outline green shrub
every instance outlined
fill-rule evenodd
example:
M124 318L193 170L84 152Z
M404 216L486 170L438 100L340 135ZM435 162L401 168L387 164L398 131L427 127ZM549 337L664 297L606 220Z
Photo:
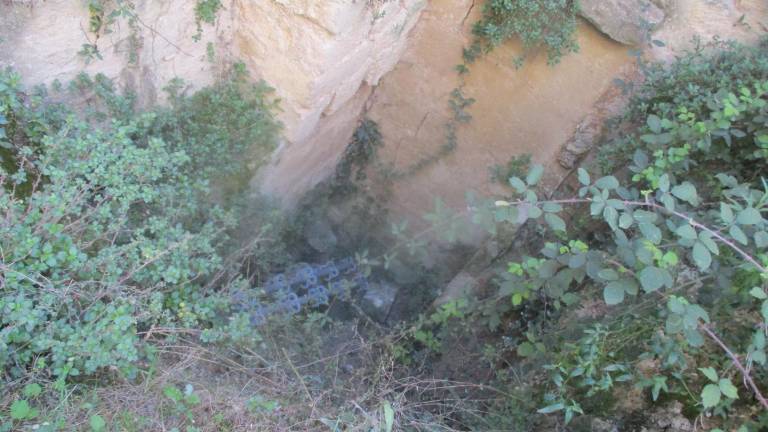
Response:
M712 52L696 51L681 58L669 68L659 65L643 65L648 75L629 108L622 131L629 138L616 141L602 153L612 174L595 179L581 167L578 172L579 194L551 200L540 199L535 187L542 175L542 167L534 167L526 178L513 177L509 180L516 192L516 200L495 202L496 221L536 220L551 230L541 251L511 264L500 294L509 311L526 302L543 302L560 311L548 325L554 329L563 326L564 336L541 328L518 346L517 355L550 360L545 369L551 381L540 414L563 413L567 422L580 413L609 409L599 398L627 382L648 390L653 401L668 397L683 401L686 411L705 416L715 413L727 419L727 427L739 428L738 413L767 409L765 325L768 319L768 192L765 174L768 170L768 60L764 46L751 48L729 43ZM580 337L572 321L556 322L569 316L568 307L591 305L597 298L610 308L604 326L594 327L594 320ZM580 208L598 222L590 231L569 228L565 218L559 216L564 206ZM737 389L733 383L748 382L747 387ZM638 368L644 360L653 370Z
M206 178L215 178L230 184L230 189L245 185L251 174L261 167L275 148L281 126L275 119L273 114L278 108L278 101L270 97L273 91L264 81L252 83L242 65L236 65L228 78L209 87L200 90L188 97L182 92L183 82L176 80L166 88L170 97L170 106L156 111L156 118L151 126L149 135L161 136L172 148L184 150L191 160L187 167L189 173L201 174Z
M733 169L728 171L739 176L765 171L765 156L753 148L753 129L762 122L754 103L742 99L752 96L741 91L753 92L755 84L768 79L768 38L761 45L752 47L730 42L718 42L708 45L698 44L696 49L686 53L669 66L656 63L641 65L646 77L636 90L624 115L614 121L627 125L622 130L630 129L628 133L610 141L599 150L599 158L603 172L610 172L628 160L623 156L639 148L649 153L663 150L668 154L673 149L681 149L687 144L691 145L686 151L692 153L699 164L724 166L727 162ZM717 118L718 113L726 104L730 107L726 117L730 123L728 128L713 124L723 119ZM708 172L705 167L699 166L693 171ZM729 99L728 94L733 94L734 99Z
M113 369L131 377L142 354L141 334L157 327L206 329L226 322L230 303L220 293L227 249L233 247L228 235L237 223L234 212L211 203L209 183L214 175L243 175L248 163L258 163L258 157L242 158L256 145L253 155L263 155L273 148L279 126L272 117L273 102L266 95L266 86L244 86L244 81L230 80L188 97L175 93L172 107L143 113L133 111L131 96L117 95L108 79L80 77L72 89L96 96L82 115L46 98L44 88L29 94L20 87L17 75L8 69L0 74L0 117L3 134L3 169L0 173L0 248L2 255L0 290L0 359L4 379L15 379L33 371L61 379Z
M473 26L473 32L476 38L472 45L464 51L464 60L470 64L480 55L488 52L510 39L519 38L523 46L523 53L514 60L518 68L530 54L541 47L546 51L549 65L557 64L565 54L578 51L578 45L575 39L577 24L578 2L574 0L489 0L484 4L482 18Z
M768 424L766 330L768 316L768 165L768 58L765 44L753 48L726 43L685 55L672 65L640 64L647 75L616 129L623 135L601 151L604 175L594 176L580 167L571 190L548 197L539 189L544 167L534 165L527 174L508 178L514 195L491 203L472 203L473 219L495 234L498 224L527 224L511 247L512 260L498 278L498 290L462 308L463 327L485 327L500 334L501 341L484 351L496 376L494 383L513 395L526 391L539 401L537 414L562 416L567 424L581 414L613 419L627 415L615 407L616 395L634 385L653 403L681 402L685 416L727 430L761 430ZM431 323L416 323L406 341L429 352L441 346L444 334ZM494 418L509 411L509 400L490 404ZM445 232L452 217L435 223L435 231Z

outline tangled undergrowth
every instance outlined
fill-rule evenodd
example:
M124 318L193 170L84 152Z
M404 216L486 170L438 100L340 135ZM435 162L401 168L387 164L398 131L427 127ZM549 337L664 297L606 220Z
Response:
M332 310L343 299L333 299L327 308L271 317L267 323L254 323L233 294L245 292L260 298L265 276L289 268L294 258L285 246L287 220L264 200L255 200L247 188L247 173L259 166L274 148L280 125L274 118L275 103L266 84L253 84L238 66L226 80L188 95L180 81L168 85L168 106L137 112L133 95L119 92L106 77L81 75L72 84L23 89L20 76L8 68L0 76L0 134L2 149L0 248L2 259L0 282L0 358L3 392L0 398L0 430L303 430L393 427L408 418L416 423L439 424L451 407L437 396L447 389L474 385L410 378L391 353L393 335L362 314L358 320L334 321ZM432 404L411 395L434 395ZM80 99L80 106L62 102Z
M464 50L464 61L471 64L479 57L511 39L519 39L522 44L522 52L514 61L518 67L522 66L527 57L540 51L546 52L548 64L553 65L558 63L564 55L578 51L578 44L575 37L579 8L577 0L490 0L484 4L482 18L474 24L473 31L475 39L471 45Z
M662 417L677 430L721 430L760 431L768 426L766 339L768 315L768 185L765 178L768 140L768 58L765 42L755 47L716 42L687 53L670 66L642 63L645 78L623 116L612 121L616 136L603 145L597 162L604 172L596 177L582 167L568 189L549 196L537 187L543 173L541 165L508 180L515 194L502 200L472 204L474 219L494 233L499 224L524 224L529 238L516 244L506 269L496 269L496 289L486 287L484 296L448 304L417 322L404 342L403 353L421 348L433 353L432 368L459 346L468 347L460 356L472 358L453 372L466 377L469 364L485 363L495 387L513 395L491 408L487 419L496 419L495 430L589 430L616 427L620 430L664 429Z

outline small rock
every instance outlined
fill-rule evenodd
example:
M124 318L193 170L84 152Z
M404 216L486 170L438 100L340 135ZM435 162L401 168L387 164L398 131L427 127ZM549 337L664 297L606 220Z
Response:
M590 151L593 145L598 139L602 132L602 128L600 124L587 121L582 121L577 127L572 138L567 142L558 158L560 163L564 168L569 169L573 168L581 157L585 154Z
M363 295L361 308L375 320L381 322L385 321L394 302L398 292L399 288L394 285L384 281L371 281L368 285L367 289Z
M663 431L675 431L686 432L693 431L694 428L690 421L682 413L683 405L679 402L675 401L670 405L662 409L655 411L650 417L650 424L658 430Z
M597 418L593 418L591 424L591 432L619 432L617 426L605 420Z
M664 11L655 4L648 0L581 0L581 16L588 20L599 30L618 42L628 45L638 45L644 43L648 38L648 33L664 21L665 15Z
M579 431L590 432L619 432L618 427L609 421L599 418L586 415L576 417L570 425L571 426L568 430L575 432Z

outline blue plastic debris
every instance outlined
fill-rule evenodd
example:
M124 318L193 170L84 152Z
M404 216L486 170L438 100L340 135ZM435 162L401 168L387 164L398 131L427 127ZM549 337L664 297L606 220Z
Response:
M300 312L304 306L318 307L329 304L331 297L339 297L345 295L349 288L356 286L361 289L367 289L368 285L367 277L360 271L354 258L348 257L336 262L332 261L318 265L302 264L286 272L275 275L268 279L264 285L262 299L258 295L258 290L252 289L247 291L237 290L232 296L235 311L248 313L251 325L256 326L262 325L273 315L294 315Z

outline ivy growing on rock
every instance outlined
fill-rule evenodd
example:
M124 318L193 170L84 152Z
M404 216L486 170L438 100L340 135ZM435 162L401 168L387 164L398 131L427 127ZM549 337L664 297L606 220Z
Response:
M484 4L482 18L474 24L473 31L476 39L464 52L464 61L471 64L481 55L489 52L496 47L509 40L519 38L523 47L523 53L515 59L515 63L519 68L529 55L539 49L543 49L547 54L547 60L550 65L557 64L564 55L579 51L575 36L577 26L578 2L574 0L490 0Z

